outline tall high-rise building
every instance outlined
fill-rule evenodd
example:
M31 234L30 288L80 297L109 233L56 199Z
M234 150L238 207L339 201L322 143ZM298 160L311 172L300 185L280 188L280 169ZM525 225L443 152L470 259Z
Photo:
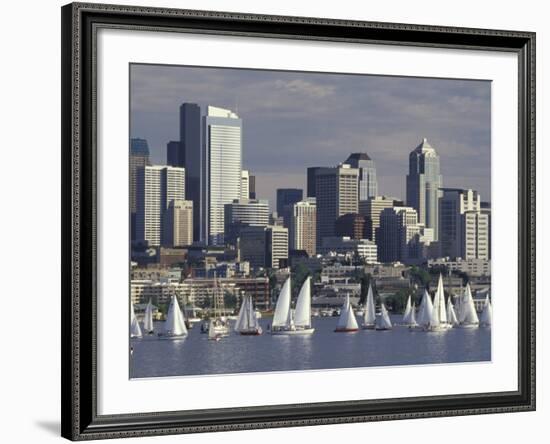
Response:
M141 168L150 164L149 159L149 148L146 139L134 138L130 140L130 154L129 158L130 162L129 178L130 182L130 206L131 228L131 240L136 240L136 186L137 172L138 168Z
M358 179L359 171L346 164L332 168L319 168L316 173L317 226L317 249L321 246L322 237L331 237L335 236L335 223L337 218L345 214L358 212Z
M164 217L171 201L176 200L185 200L185 168L165 166L158 166L147 166L138 168L136 182L136 240L141 241L145 241L152 245L161 245L164 222Z
M247 170L242 170L241 173L241 194L240 198L243 199L249 199L250 193L250 180L249 171Z
M440 159L434 148L428 143L425 137L422 142L409 154L409 172L406 179L407 197L407 205L416 209L418 213L419 223L423 224L428 228L432 228L437 239L439 232L439 205L440 189L442 186L442 177L440 173Z
M169 166L180 167L184 167L180 145L180 141L169 141L167 144L167 158L166 156L167 162L165 163Z
M237 114L229 110L208 105L206 114L203 118L203 155L201 200L203 204L201 210L201 232L209 245L224 245L224 205L241 197L242 167L242 121Z
M352 153L344 163L349 164L350 166L359 170L359 185L358 190L359 196L359 200L365 200L378 195L378 187L375 164L373 160L369 157L367 153L362 152L360 153Z
M193 244L193 202L186 200L171 200L168 205L163 220L164 225L163 232L162 245L169 247L181 247Z
M491 202L486 201L482 201L481 204L481 212L487 215L488 221L488 258L491 259L492 243L491 237L492 233L492 219Z
M377 233L380 225L380 214L384 209L399 206L404 206L404 202L393 197L381 196L375 196L365 200L359 200L359 214L360 214L370 219L370 232L367 238L376 242Z
M249 173L249 198L252 199L256 199L256 176L254 175L250 175Z
M192 103L184 103L180 106L179 113L179 130L180 136L179 145L177 148L177 154L172 154L178 166L185 167L186 173L186 199L193 201L193 235L194 241L198 241L203 240L203 236L200 231L201 223L201 176L202 172L201 167L201 162L202 148L201 111L199 105ZM173 150L176 150L175 144Z
M225 205L224 224L225 224L224 235L226 243L235 243L242 229L247 226L267 226L269 223L269 203L267 200L237 199Z
M323 167L308 167L307 170L307 189L306 191L307 197L316 197L316 178L317 170L321 169Z
M378 257L381 262L394 262L399 261L407 263L412 259L417 259L419 255L419 238L423 233L423 226L418 223L417 211L410 207L391 207L383 210L380 216L380 226L377 239L378 251Z
M276 205L276 210L279 216L283 216L287 205L291 205L302 200L303 198L303 190L294 188L281 188L276 191L277 200Z
M470 189L443 188L439 211L440 217L439 233L440 255L444 257L470 259L489 259L489 241L490 231L489 214L481 208L481 198L478 192Z
M304 250L310 256L316 255L316 238L317 210L315 198L307 198L304 200L293 204L292 207L289 230L289 247L294 250Z
M284 265L288 260L288 229L280 226L254 227L250 226L242 229L239 245L241 260L250 262L251 267L273 268L277 269Z

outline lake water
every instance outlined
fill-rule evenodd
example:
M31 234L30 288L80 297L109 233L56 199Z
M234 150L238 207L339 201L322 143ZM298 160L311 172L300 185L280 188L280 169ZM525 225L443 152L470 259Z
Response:
M444 332L412 332L406 327L394 326L393 330L385 331L363 330L353 333L334 333L338 317L313 318L314 334L305 336L273 336L267 332L267 327L271 322L271 318L259 320L265 333L259 336L242 336L232 332L230 336L218 341L207 340L207 335L200 332L200 324L196 324L184 340L159 340L156 335L130 340L134 351L130 358L131 378L278 371L347 368L400 365L469 362L491 361L491 330L486 328L466 329L455 328ZM392 317L392 322L398 322L402 316ZM162 322L155 324L155 329L160 329Z

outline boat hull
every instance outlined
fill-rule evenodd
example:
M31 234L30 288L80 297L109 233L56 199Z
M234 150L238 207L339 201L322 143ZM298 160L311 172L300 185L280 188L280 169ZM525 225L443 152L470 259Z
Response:
M392 330L392 328L380 327L376 327L375 330L378 331L387 331Z
M360 329L356 328L337 328L333 331L336 332L340 332L345 333L352 332L356 332Z
M271 331L272 336L273 335L307 335L311 334L315 331L315 328L305 329L285 330L281 330Z
M262 334L262 329L257 329L259 330L241 331L239 331L239 334L245 336L257 336Z
M186 335L165 335L159 334L158 337L158 339L163 340L181 340L186 338L188 336Z
M465 329L472 329L479 328L479 324L460 324L456 327L458 328Z
M367 324L369 325L364 325L363 324L362 329L367 330L373 330L375 329L375 325L373 324Z

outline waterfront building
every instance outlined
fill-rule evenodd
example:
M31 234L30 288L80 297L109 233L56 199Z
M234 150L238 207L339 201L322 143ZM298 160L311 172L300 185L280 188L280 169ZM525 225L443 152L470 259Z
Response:
M152 165L138 168L136 176L136 240L146 242L150 245L161 245L165 213L168 208L169 203L174 200L185 200L185 169L176 167Z
M155 281L168 280L177 282L181 280L182 274L182 270L179 268L175 268L165 267L158 265L150 265L146 267L140 267L136 266L131 269L130 276L130 280L146 280Z
M191 245L193 242L193 202L188 200L171 200L166 211L164 219L164 230L163 245L169 247L181 247Z
M439 235L440 251L440 256L445 257L469 259L489 259L490 211L481 208L481 198L478 192L470 189L443 188L440 203L440 231Z
M404 202L394 197L382 196L375 196L365 200L359 200L359 214L365 216L370 222L370 232L367 237L367 238L376 242L377 232L380 226L380 213L386 208L401 206L404 206Z
M317 170L321 169L323 167L308 167L307 170L307 189L306 193L308 198L312 198L316 197L316 178Z
M151 164L150 163L149 158L149 148L146 139L134 138L130 140L130 154L129 158L130 162L129 176L130 182L130 205L131 227L131 239L132 241L136 240L136 200L137 192L136 190L137 170Z
M333 168L320 168L316 170L316 176L317 222L317 247L321 246L323 237L333 237L335 234L335 221L341 216L345 214L358 212L358 179L359 171L346 164L343 164Z
M254 199L243 198L233 200L231 203L225 204L224 224L225 242L231 244L235 244L242 228L248 226L267 226L269 223L269 201L262 199Z
M372 230L371 225L371 220L368 218L359 214L353 213L348 213L338 218L335 222L335 235L341 237L349 237L352 239L370 239Z
M467 274L472 277L485 276L491 276L491 261L487 259L481 259L477 258L465 259L460 258L452 259L448 257L438 258L428 260L428 268L441 267L446 267L447 270L454 271L459 271Z
M240 259L243 261L248 261L253 268L271 268L278 269L285 265L288 261L288 229L284 227L271 225L265 227L251 226L242 228L240 235L239 247Z
M344 237L323 237L321 246L318 250L320 254L331 254L356 255L361 258L364 259L365 263L377 263L377 247L375 243L367 239L352 239L346 236Z
M415 209L418 215L418 223L423 224L425 227L434 229L435 240L438 241L439 229L439 205L440 189L442 186L442 177L440 173L440 159L434 148L428 143L426 138L409 154L409 172L406 179L407 205Z
M183 103L179 109L179 133L180 139L178 145L173 145L171 158L177 165L186 169L186 179L185 183L186 195L186 199L192 201L194 210L193 215L193 237L194 241L201 241L200 227L201 207L201 154L202 145L201 140L202 135L201 126L201 110L198 104L192 103Z
M317 213L316 198L307 198L304 200L293 204L291 208L289 230L289 245L292 250L303 250L310 256L316 255L316 235Z
M201 200L203 204L201 208L201 231L204 235L204 240L210 245L224 245L224 205L241 197L242 167L242 121L237 114L229 110L208 105L206 114L203 118L203 152Z
M367 153L361 152L359 153L353 153L348 157L344 163L350 165L350 166L359 170L358 199L361 200L365 200L378 195L378 187L375 164L373 160L369 157Z
M249 180L250 182L249 171L247 170L242 170L241 173L241 194L240 198L243 199L249 199L250 193L250 185Z

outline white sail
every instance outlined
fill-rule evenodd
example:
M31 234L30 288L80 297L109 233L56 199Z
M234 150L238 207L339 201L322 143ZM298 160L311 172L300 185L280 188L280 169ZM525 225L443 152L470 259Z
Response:
M386 330L392 328L392 324L387 310L384 303L381 303L381 313L379 317L377 319L377 323L376 328L378 329L382 329Z
M481 325L486 326L490 326L492 323L492 306L489 297L489 295L487 295L482 313L481 313L479 321Z
M234 330L238 332L242 329L245 322L245 319L247 311L247 307L249 299L249 297L245 296L242 302L239 312L237 320L235 324Z
M371 285L369 283L369 287L367 297L366 305L364 313L364 320L363 324L366 326L373 326L375 323L376 317L375 313L375 309L373 293Z
M425 289L419 310L417 318L417 323L420 325L427 325L429 324L433 314L433 306L431 298L427 290Z
M183 336L187 335L187 331L183 314L179 306L176 296L174 294L171 301L166 319L163 326L163 334L166 336Z
M245 328L249 330L257 329L259 328L259 324L253 304L251 296L248 296L247 312Z
M411 298L409 294L406 305L402 320L403 324L411 324L411 315L412 313Z
M442 276L440 273L439 277L437 290L434 299L433 305L434 309L433 320L438 324L447 324L447 318L445 300L443 283Z
M337 330L345 331L346 330L358 330L358 325L348 296L346 296L346 299L341 309L341 313L337 325Z
M150 299L146 307L144 317L144 328L147 333L153 332L154 331L153 320L153 312L151 300Z
M307 277L302 286L297 300L296 307L294 314L294 323L296 327L310 328L311 324L311 290L310 277Z
M469 283L466 286L465 290L461 304L460 316L459 320L461 325L474 325L479 324L479 321L473 300Z
M450 297L449 295L449 299L447 302L447 319L448 323L454 326L458 324L458 319L454 309L454 307Z
M138 321L135 314L133 302L131 302L130 324L130 336L133 337L142 337L142 332Z
M277 301L274 315L272 325L274 327L282 327L289 326L290 309L291 293L291 280L289 276L285 282L282 288Z
M409 324L414 326L417 325L416 317L415 312L415 307L416 309L414 302L411 309L410 322Z

